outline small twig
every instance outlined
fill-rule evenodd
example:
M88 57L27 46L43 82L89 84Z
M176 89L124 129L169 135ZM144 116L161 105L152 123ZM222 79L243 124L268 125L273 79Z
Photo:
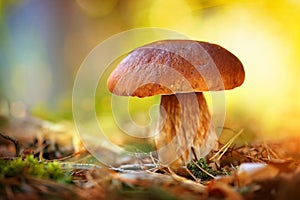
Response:
M153 157L152 152L150 152L150 156L149 154L151 160L153 163L153 165L154 163L157 167L158 165L159 160Z
M11 141L14 145L15 147L15 155L16 157L20 155L20 148L21 150L20 145L18 141L18 140L12 137L7 135L0 132L0 136L7 140Z
M204 169L194 161L193 162L198 168L209 176L213 178L215 178L215 176L211 174Z
M149 155L152 162L155 166L156 167L150 170L148 169L147 171L153 172L151 171L155 172L160 169L159 168L158 165L159 167L159 160L153 157L152 152L150 152L150 155Z
M191 150L194 156L195 160L198 160L197 156L195 152L195 150L192 146L191 149Z
M198 183L200 183L200 180L194 176L192 172L186 167L187 168L185 168L189 175Z
M126 170L130 171L134 170L135 171L141 171L150 170L156 168L156 165L154 164L125 164L127 165L122 165L118 167L111 167L111 169L118 170L126 171Z
M64 168L68 169L73 168L73 169L82 170L97 169L102 168L101 166L93 164L87 164L79 163L75 163L63 162L65 163L60 163L61 167ZM50 162L52 162L51 160Z
M129 164L127 165L123 165L119 167L109 167L109 169L117 172L132 173L144 171L148 170L152 168L156 168L154 164L142 164L144 165L136 164ZM82 170L99 169L103 167L95 164L71 163L72 162L62 162L64 163L60 163L61 167L66 169L70 169L70 168L78 170ZM148 168L144 170L143 169L143 168Z

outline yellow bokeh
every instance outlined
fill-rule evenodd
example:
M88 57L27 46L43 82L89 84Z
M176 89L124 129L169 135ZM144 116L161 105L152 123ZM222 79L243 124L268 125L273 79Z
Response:
M91 50L100 43L113 35L133 28L154 27L166 28L183 34L192 39L216 43L224 47L236 55L244 65L246 73L246 80L242 86L231 91L226 91L226 125L237 130L244 128L246 132L255 132L258 136L275 138L279 136L299 134L300 126L300 55L300 3L296 0L263 1L259 0L128 0L112 0L91 1L85 0L48 2L30 0L22 2L1 3L1 37L6 59L1 59L0 75L2 96L10 101L25 102L33 97L26 94L27 90L34 90L34 86L44 91L36 93L36 98L45 99L45 105L51 105L47 112L64 112L71 113L70 106L60 107L58 102L68 102L71 106L71 97L64 94L71 94L74 79L81 63ZM110 93L102 88L97 95L97 112L108 112L110 104ZM139 120L144 119L146 124L149 120L148 111L142 110L143 104L142 100L132 100L134 106L130 107L133 117ZM32 83L29 88L25 74L30 71L36 72L35 76L37 83ZM145 35L135 41L125 41L138 43L149 36ZM145 100L145 108L151 107L151 100ZM36 111L39 104L26 105ZM32 56L23 56L30 50ZM73 115L69 115L70 121ZM107 86L102 84L103 88Z

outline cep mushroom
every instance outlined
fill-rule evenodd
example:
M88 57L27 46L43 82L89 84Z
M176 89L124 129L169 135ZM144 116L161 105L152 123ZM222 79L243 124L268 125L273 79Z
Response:
M178 170L193 159L206 156L216 143L216 133L211 121L211 116L204 96L202 92L209 91L229 90L239 86L244 82L245 74L242 64L237 57L219 45L204 42L189 40L162 40L142 46L134 50L125 57L111 74L108 80L108 89L114 94L124 96L134 96L142 98L157 95L161 95L160 119L161 125L160 133L155 136L155 142L159 160L163 164L168 165L174 170Z

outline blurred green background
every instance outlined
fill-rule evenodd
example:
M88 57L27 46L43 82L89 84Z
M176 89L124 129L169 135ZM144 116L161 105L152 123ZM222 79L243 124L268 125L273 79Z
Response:
M237 130L243 129L248 138L275 138L299 134L300 126L300 66L300 30L299 26L300 18L300 1L296 0L148 0L81 0L72 1L52 0L0 0L0 99L1 103L0 110L2 114L8 113L14 117L23 117L27 112L42 119L58 122L72 120L72 90L74 78L83 60L96 45L113 35L132 28L157 27L173 30L188 36L193 39L217 43L234 53L243 62L246 72L246 80L242 86L226 93L226 117L225 126ZM153 102L158 102L159 98L153 98L149 100L133 100L135 105L130 107L134 120L144 119L141 124L149 121L147 110ZM110 95L103 84L97 94L96 108L99 115L109 113L110 107ZM109 122L105 125L110 128ZM106 118L108 122L112 118Z

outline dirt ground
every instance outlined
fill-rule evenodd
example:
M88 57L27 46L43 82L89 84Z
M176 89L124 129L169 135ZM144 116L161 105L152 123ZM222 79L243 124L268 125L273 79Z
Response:
M71 135L64 135L64 129L57 129L57 125L46 123L36 119L29 119L11 122L3 118L2 120L0 143L0 158L2 166L19 157L24 158L29 155L33 155L37 159L46 163L54 161L58 163L64 172L68 173L72 179L67 183L50 178L44 178L33 176L24 170L15 174L1 174L0 181L0 199L124 199L300 199L300 193L299 187L300 181L300 139L295 137L277 141L263 141L237 147L230 143L220 144L218 149L214 151L203 161L204 165L200 166L194 163L192 170L187 169L187 173L183 176L163 167L150 155L133 160L128 160L115 168L103 166L99 163L86 151L82 148L75 147ZM51 136L56 130L65 138L62 140ZM201 179L194 172L195 170L206 177ZM44 131L47 126L47 134L41 135L36 133ZM209 170L217 173L212 175Z

